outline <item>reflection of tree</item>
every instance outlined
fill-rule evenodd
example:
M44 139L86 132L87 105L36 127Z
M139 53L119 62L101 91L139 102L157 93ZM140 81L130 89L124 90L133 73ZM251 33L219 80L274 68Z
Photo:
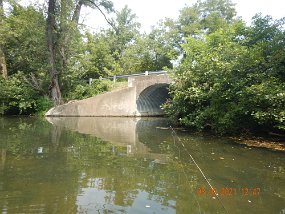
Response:
M77 168L84 168L85 175L80 180L81 188L92 188L96 190L103 190L106 192L105 199L105 204L112 204L121 207L131 207L134 201L138 196L139 192L145 192L149 194L149 199L155 201L160 204L166 206L170 206L170 201L177 201L177 193L184 192L188 189L188 194L184 195L184 200L188 200L191 193L193 194L193 188L190 189L189 182L185 177L182 170L181 164L176 161L171 161L167 164L161 164L153 160L149 160L144 158L132 157L126 155L122 156L120 151L125 150L125 147L115 146L118 152L114 153L114 146L99 140L95 141L94 138L86 139L86 136L81 136L81 140L77 134L76 142L73 146L72 153L69 153L68 164L70 164ZM191 205L196 206L196 203L193 198ZM183 204L189 204L189 201L184 201ZM196 180L192 185L197 186Z
M147 159L138 155L128 156L126 153L126 146L113 145L105 142L97 138L72 132L73 133L63 134L60 141L73 143L64 147L67 152L66 163L68 168L76 169L82 173L79 176L80 189L92 189L105 192L104 201L105 204L111 204L122 208L131 207L138 196L139 198L139 192L146 192L150 200L155 201L161 205L174 207L175 203L170 204L170 201L177 201L181 200L181 204L189 208L189 204L195 207L197 203L191 198L192 203L189 203L189 193L193 193L193 187L197 186L197 181L192 182L192 186L189 185L189 181L185 176L180 163L176 161L171 161L167 164L160 164L160 160L153 160ZM170 147L163 148L164 145L161 145L165 152L170 154ZM181 199L176 197L179 192L183 192ZM153 135L158 133L154 130ZM184 194L188 188L188 193ZM93 200L89 203L95 203ZM85 209L81 207L80 209Z
M0 171L4 170L6 158L6 149L0 149L1 153L0 151L1 156L0 169Z
M53 146L55 149L59 147L61 134L62 132L62 128L58 126L54 126L52 127L51 138L51 142Z
M52 130L52 126L46 122L37 119L29 118L12 118L10 119L1 119L0 134L1 132L0 157L0 170L4 171L0 175L0 210L7 210L8 213L20 213L34 211L36 210L47 213L75 213L77 209L76 204L76 199L78 192L78 175L77 171L66 169L65 154L62 150L53 148L60 148L60 135L61 131L57 129ZM38 154L38 147L43 147L43 154Z
M86 194L85 190L93 190L92 194L97 192L100 196L101 210L105 207L114 212L124 212L133 207L137 200L142 200L142 195L161 207L172 207L178 213L188 213L190 209L194 213L216 213L221 208L217 201L207 197L201 197L195 198L196 190L201 185L206 186L198 171L181 145L173 143L170 135L165 134L166 130L151 130L146 126L148 135L164 135L163 141L153 142L159 138L150 138L146 134L140 133L140 139L147 139L149 143L153 143L152 150L158 154L167 154L167 160L163 162L140 154L127 155L126 145L122 146L110 144L95 137L61 129L39 120L28 118L26 119L10 119L5 122L0 118L0 131L1 135L0 150L0 164L4 166L0 174L0 210L7 209L7 213L27 213L33 209L48 213L75 213L81 211L86 211L86 207L92 207L100 206L96 200L90 201L91 205L85 204L83 199L80 204L80 197ZM283 179L282 168L279 177L272 180L272 172L267 169L254 169L264 157L259 154L251 160L252 166L248 166L248 159L240 158L238 162L232 160L231 154L226 152L228 147L232 152L232 145L223 144L223 151L219 151L221 147L211 141L212 145L207 144L207 140L190 139L185 135L179 134L187 149L194 154L196 160L205 171L207 175L211 175L212 183L218 187L232 184L227 182L240 171L249 168L246 173L252 177L256 176L267 184L272 184L270 191L283 194L283 191L276 189ZM220 157L219 152L223 152L225 160L213 161L213 152ZM282 166L283 161L272 154L272 160L277 159L272 167ZM252 179L246 183L252 185L257 184L256 179ZM273 197L267 193L267 201L277 199ZM43 147L43 154L38 154L38 147ZM250 151L243 150L243 155L251 155ZM228 166L227 171L223 170L225 162ZM246 181L246 177L239 177L240 181ZM234 203L243 203L238 199L234 199ZM198 207L197 200L201 206L201 212Z

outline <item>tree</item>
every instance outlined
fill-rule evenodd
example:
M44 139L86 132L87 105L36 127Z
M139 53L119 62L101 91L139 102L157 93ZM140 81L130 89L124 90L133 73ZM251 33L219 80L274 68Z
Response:
M0 41L0 67L2 75L3 78L6 79L8 78L8 74L6 62L4 51L2 45ZM4 15L3 0L0 0L0 27L2 27L4 20Z
M180 52L180 55L184 55L183 49L181 45L187 42L187 37L197 37L202 35L200 34L207 34L211 33L228 24L236 21L235 17L236 13L233 3L229 0L206 0L202 1L198 1L191 6L187 6L181 9L178 20L175 20L167 18L160 24L165 33L165 35L168 40L176 49L176 50Z
M114 27L106 31L106 38L107 36L110 44L111 50L114 54L113 54L116 59L119 60L122 56L126 48L134 43L139 34L140 22L139 24L136 20L136 15L132 13L131 9L129 9L126 5L121 11L117 11L115 20L112 20L112 26Z
M56 106L61 103L61 91L59 82L60 74L67 70L70 58L72 58L72 53L73 51L71 47L72 41L76 40L79 32L77 28L81 9L83 5L93 7L97 9L106 17L101 8L102 7L108 11L112 11L112 2L105 0L98 1L96 0L81 0L77 1L74 5L70 6L66 0L62 0L59 4L54 0L49 0L48 5L48 11L47 22L46 35L47 45L49 54L49 73L51 82L50 86L50 90L51 96ZM58 14L57 11L61 11Z
M175 74L175 84L172 89L172 101L165 105L169 115L178 119L183 124L201 130L210 129L215 132L221 134L228 134L239 133L242 131L281 131L285 129L284 124L285 119L284 114L285 99L284 70L284 54L276 55L276 53L284 53L284 46L277 45L284 43L284 23L280 22L272 22L267 18L258 17L254 19L253 26L247 28L241 21L228 24L217 30L211 33L206 34L202 33L196 37L188 37L187 43L182 46L187 55Z
M90 34L91 33L86 33L86 42L84 45L84 53L80 59L80 63L82 67L81 70L81 79L95 78L111 76L117 74L115 73L120 73L121 69L119 67L118 62L116 59L117 53L114 53L114 46L113 48L112 43L109 36L102 33L98 33L94 35Z
M48 11L46 29L46 36L48 51L49 70L49 74L51 82L50 87L51 95L53 102L57 105L61 103L61 93L58 80L59 74L56 67L56 48L55 50L56 35L55 31L56 29L56 0L49 0L48 5Z
M5 22L0 30L1 41L2 45L5 49L6 54L6 61L9 68L9 74L12 75L20 71L27 75L31 73L37 77L41 76L42 80L46 79L46 74L47 65L46 61L47 49L45 43L45 19L43 15L43 11L39 8L31 7L33 6L23 7L17 4L12 4L10 14L5 18Z
M112 25L110 21L106 16L103 9L108 13L113 11L113 3L108 0L83 0L75 1L74 4L70 4L67 0L61 0L60 5L60 19L59 23L57 37L58 35L58 42L57 48L61 58L61 68L62 72L66 72L68 70L69 62L70 58L75 55L80 46L76 44L80 43L81 36L79 29L79 21L81 10L83 6L93 8L99 10L109 24Z
M185 38L188 36L192 35L192 36L200 32L209 33L213 32L221 27L226 24L232 23L236 14L235 8L233 3L229 0L207 0L203 1L197 1L194 5L190 7L186 7L181 10L178 22L179 23L179 27L181 31Z
M137 38L135 43L126 48L121 59L120 63L124 71L128 73L132 72L136 73L144 71L155 71L164 69L165 67L172 68L172 64L171 60L176 57L176 53L173 47L170 46L165 42L163 33L158 30L154 30L148 35L142 35L141 37Z
M47 97L48 93L47 90L48 86L47 65L46 58L47 54L45 42L45 19L42 10L33 6L23 7L17 4L12 4L11 9L4 22L0 30L1 43L5 49L7 64L9 67L9 79L5 80L1 79L0 83L1 87L0 98L1 107L0 114L33 114L37 112L44 111L50 106Z

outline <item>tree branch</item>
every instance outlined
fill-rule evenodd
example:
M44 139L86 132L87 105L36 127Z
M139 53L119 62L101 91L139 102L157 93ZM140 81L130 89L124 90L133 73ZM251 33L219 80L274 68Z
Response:
M103 16L106 21L116 32L117 34L118 29L114 24L113 22L108 19L106 15L102 10L99 5L98 5L92 1L91 0L87 0L90 4L96 7Z
M30 72L29 77L30 77L29 79L25 77L24 78L25 82L28 84L34 89L41 92L45 95L47 95L45 91L42 87L42 81L39 81L32 72L31 74Z

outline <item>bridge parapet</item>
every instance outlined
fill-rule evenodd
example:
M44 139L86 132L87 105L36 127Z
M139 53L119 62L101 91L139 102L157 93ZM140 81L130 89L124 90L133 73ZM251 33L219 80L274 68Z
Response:
M142 73L133 74L121 75L117 75L109 77L100 77L99 80L113 80L115 83L117 79L122 79L123 77L123 79L135 77L140 76L157 75L163 74L167 74L167 71L163 71L163 70L161 71L146 71ZM91 78L89 78L89 85L91 85L93 81L93 79Z

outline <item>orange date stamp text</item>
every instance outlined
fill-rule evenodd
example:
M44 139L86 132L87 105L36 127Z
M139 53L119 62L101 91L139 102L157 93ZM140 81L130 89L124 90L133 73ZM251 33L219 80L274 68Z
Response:
M214 188L208 188L201 186L203 187L199 187L196 191L197 195L202 197L205 196L209 196L213 197L217 196L226 197L239 196L237 195L244 196L259 196L261 191L262 190L258 187L246 187L236 188L232 187Z

